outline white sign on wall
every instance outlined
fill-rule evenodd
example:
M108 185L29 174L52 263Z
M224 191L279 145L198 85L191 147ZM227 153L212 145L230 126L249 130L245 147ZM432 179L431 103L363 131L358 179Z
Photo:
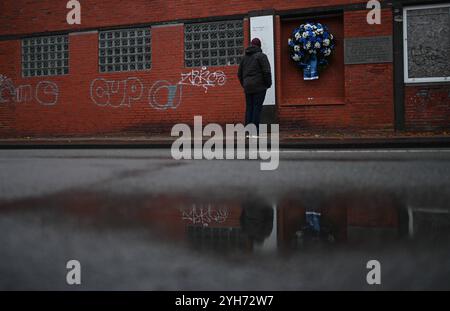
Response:
M266 16L250 17L250 33L251 39L255 38L259 38L262 43L262 50L267 56L271 66L272 74L272 79L273 83L271 88L267 92L266 98L264 104L265 105L276 105L275 92L275 70L274 37L274 18L271 14L270 16Z

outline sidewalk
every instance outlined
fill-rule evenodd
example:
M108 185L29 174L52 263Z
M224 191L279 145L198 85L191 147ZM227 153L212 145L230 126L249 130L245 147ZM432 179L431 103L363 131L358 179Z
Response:
M334 133L320 134L308 133L304 132L302 133L280 133L280 148L301 148L305 149L326 148L441 148L450 147L450 133L443 132L439 133L414 133L410 132L398 133L360 133L349 135ZM20 138L0 139L0 149L25 149L40 148L44 149L61 148L131 148L170 148L177 138L168 136L135 136L131 137L121 136L111 136L81 137L75 138L71 137L51 138L34 138L28 137Z

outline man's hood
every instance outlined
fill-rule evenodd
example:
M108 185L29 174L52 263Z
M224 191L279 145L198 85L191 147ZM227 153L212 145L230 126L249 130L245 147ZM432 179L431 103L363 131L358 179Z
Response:
M246 52L247 55L251 55L259 52L262 52L261 48L256 46L251 46L247 48L245 52Z

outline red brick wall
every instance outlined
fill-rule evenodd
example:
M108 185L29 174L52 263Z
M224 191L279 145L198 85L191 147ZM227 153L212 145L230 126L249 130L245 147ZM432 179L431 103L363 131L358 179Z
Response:
M168 132L174 123L192 123L194 115L203 115L204 122L231 123L242 122L244 113L244 97L236 76L238 66L224 67L211 67L210 71L223 71L227 78L225 86L210 89L206 94L202 87L184 86L177 91L182 90L182 99L176 109L156 109L150 104L149 92L158 81L166 81L174 86L180 79L182 73L191 72L190 68L184 68L183 24L152 27L152 66L151 71L104 74L98 73L98 34L94 32L77 33L70 35L70 74L66 76L31 78L21 78L21 53L19 40L0 41L0 73L11 79L16 87L21 85L40 92L39 99L46 98L51 101L55 94L44 94L50 89L42 89L44 80L58 85L58 102L51 106L40 104L36 98L20 103L12 101L0 105L0 137L21 136L73 136L119 134L140 134L158 131ZM281 59L286 62L284 33L288 27L282 27L285 23L276 18L276 47L278 116L282 128L319 129L393 129L392 64L355 65L343 66L343 38L350 37L388 35L392 33L391 10L386 8L383 12L382 26L368 26L366 22L367 11L351 11L329 21L338 37L337 61L322 75L322 80L311 82L319 87L324 101L314 105L284 106L291 90L284 92L291 80L284 79L284 71ZM344 0L331 0L315 3L308 1L273 1L259 0L218 2L214 1L204 1L200 4L192 1L150 1L138 0L123 5L124 1L92 2L82 2L82 29L112 26L238 14L245 14L253 10L271 9L282 10L353 3L362 1ZM64 1L31 1L19 0L1 2L0 35L76 29L81 26L67 26L65 19L67 12ZM110 105L105 106L97 105L92 98L91 91L95 94L96 86L106 84L97 78L112 81L114 88L119 88L119 93L110 97ZM138 100L131 100L129 106L112 107L120 104L125 92L131 92L132 83L142 84L142 94ZM163 88L155 99L160 102L167 101L167 90ZM249 39L247 18L244 26L246 43ZM294 72L298 82L305 86L300 72Z
M301 105L328 105L334 103L344 104L344 63L343 24L342 16L335 17L330 17L320 18L320 22L328 27L330 31L336 38L336 48L330 60L330 65L322 72L320 72L320 79L313 81L303 81L303 71L296 66L289 56L288 40L292 35L292 31L301 24L305 23L311 19L305 19L289 20L281 23L281 74L280 78L283 82L280 90L281 94L280 106Z
M405 121L406 129L415 131L419 130L429 131L442 130L446 130L450 129L450 85L437 85L427 84L429 85L415 86L409 86L405 87Z
M239 14L245 14L250 11L272 9L283 10L356 3L363 3L367 1L355 0L325 0L321 1L301 0L290 1L276 0L230 0L226 1L208 0L197 1L187 0L168 1L164 0L142 0L124 1L120 0L98 1L92 0L88 1L80 0L82 7L82 26L68 26L66 22L66 16L69 10L65 8L67 1L43 0L36 1L24 0L1 0L0 5L0 35L9 34L18 34L60 30L67 29L88 28L167 21Z
M280 73L281 87L278 89L279 93L279 117L282 128L318 129L319 128L343 128L347 126L346 120L348 116L343 112L345 95L344 92L344 44L343 21L342 16L336 16L332 17L324 17L317 20L328 27L336 38L337 44L329 66L320 75L319 80L311 81L303 81L303 71L296 66L289 56L289 52L287 42L293 30L301 24L311 19L288 20L286 23L281 19L281 46L278 53L278 59L281 69Z
M62 76L21 78L21 62L20 41L0 41L0 54L8 56L8 62L2 61L0 65L0 73L11 79L16 87L23 85L31 85L32 89L41 81L51 81L58 86L59 92L57 104L50 106L41 105L35 99L23 103L11 102L0 105L0 133L1 137L16 136L65 136L113 134L141 134L146 132L169 131L173 124L183 122L192 123L195 115L202 115L204 122L233 123L242 122L244 111L244 97L236 75L238 66L224 67L211 67L210 71L223 71L227 78L225 85L209 89L206 94L204 88L191 86L178 86L178 92L182 91L182 98L177 109L156 109L150 105L149 93L153 85L158 81L167 81L174 86L180 81L182 73L188 73L192 69L184 67L184 25L178 25L152 27L152 67L150 71L116 73L102 74L98 73L98 33L79 33L70 35L70 75ZM100 78L115 82L114 89L119 88L119 92L110 98L111 105L101 106L94 102L91 95L91 83ZM130 78L138 78L142 84L142 94L139 100L132 100L129 106L111 107L120 105L125 92L130 92L130 84L126 88L125 81ZM162 89L155 98L160 103L167 102L168 89ZM92 89L94 93L97 85L106 86L100 80Z
M301 81L301 73L292 62L287 62L287 49L283 46L278 49L278 61L282 68L279 74L286 75L283 66L288 68L287 72L297 70L299 76L295 77L291 74L290 81L294 80L299 86L298 94L302 94L302 90L308 86L315 88L316 97L321 97L317 103L306 104L288 105L291 90L285 91L286 87L281 86L281 94L278 94L278 100L281 104L279 110L280 127L284 129L297 128L295 129L357 130L361 129L392 130L394 121L393 94L393 63L381 64L343 65L343 52L344 38L392 35L392 9L383 9L382 14L382 25L368 25L366 19L367 11L345 11L340 27L337 17L329 18L330 29L337 35L337 46L333 64L321 74L321 78L311 83ZM339 81L333 81L331 86L323 88L327 80L338 80L342 79L342 87ZM292 27L291 23L285 23L281 22L279 26L284 34L283 26ZM322 23L327 23L327 18L321 18ZM282 45L286 42L283 37Z

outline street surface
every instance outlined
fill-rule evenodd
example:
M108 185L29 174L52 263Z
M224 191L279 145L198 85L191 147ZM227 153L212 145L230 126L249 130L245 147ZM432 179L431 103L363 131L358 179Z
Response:
M281 150L279 168L275 171L260 171L260 160L174 161L169 150L125 150L0 150L0 290L200 290L407 289L450 289L450 149L370 150ZM82 285L69 287L66 282L66 263L73 258L81 263ZM367 262L374 259L381 263L382 285L369 286L366 281ZM310 224L309 215L318 215ZM315 220L320 229L311 225Z

